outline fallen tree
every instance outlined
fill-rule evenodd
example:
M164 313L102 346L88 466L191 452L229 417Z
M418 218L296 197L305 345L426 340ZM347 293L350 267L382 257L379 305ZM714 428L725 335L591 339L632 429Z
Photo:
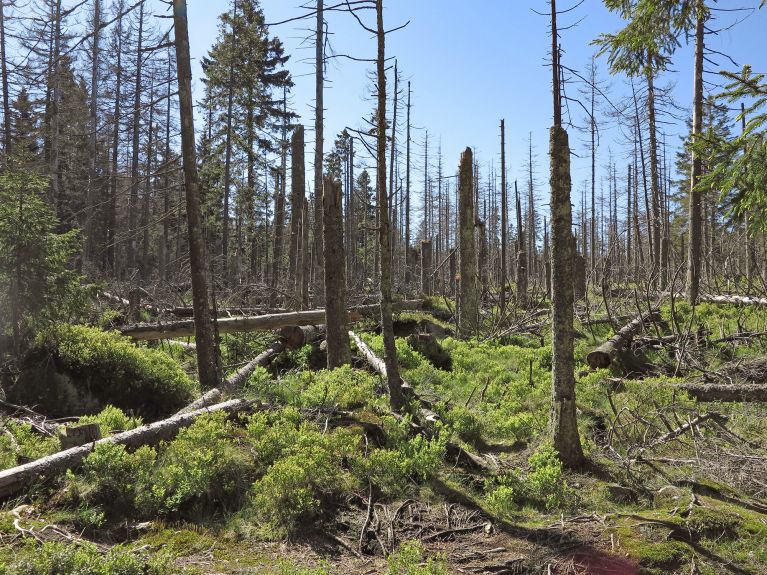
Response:
M698 300L703 303L741 305L752 305L762 307L767 307L767 298L754 297L750 296L730 295L701 295Z
M144 445L151 445L174 438L179 430L192 424L199 416L209 413L221 411L232 414L244 411L260 404L254 401L238 399L228 401L186 413L177 414L169 418L128 431L116 434L82 446L70 448L16 467L0 471L0 500L18 493L25 487L36 480L49 478L65 472L66 470L77 466L100 444L113 443L134 449Z
M289 326L280 330L278 340L274 342L263 352L225 379L220 386L210 389L199 398L182 409L178 413L187 413L221 401L228 394L243 387L248 378L252 375L259 366L265 367L278 355L285 349L297 349L314 339L324 332L324 326Z
M237 333L278 329L288 326L302 326L323 324L325 320L325 309L302 311L256 316L246 316L227 318L221 318L216 321L218 333ZM152 340L182 337L194 335L194 320L182 320L181 321L140 324L126 327L121 330L122 334L137 340ZM376 304L353 308L348 311L348 321L358 321L366 317L374 317L380 314L380 306ZM422 309L423 300L409 300L401 302L394 302L393 311L401 311Z
M702 402L713 402L717 401L728 402L748 402L767 403L767 385L761 384L701 384L687 383L675 386L675 388L686 392L692 397Z
M589 366L593 369L609 367L615 355L624 349L632 340L635 335L647 324L651 321L660 318L660 313L657 308L646 314L641 314L633 319L630 323L621 328L615 335L588 354L587 359Z
M492 469L494 465L481 456L470 453L458 445L450 442L446 446L446 456L457 464L461 464L472 468L485 470ZM376 373L385 379L387 375L385 363L372 350L355 332L349 330L349 336L355 343L359 352ZM402 389L405 396L414 398L419 404L419 421L423 424L427 423L432 424L441 421L439 415L433 411L431 403L421 398L413 388L403 380ZM413 423L414 431L424 431L421 427Z

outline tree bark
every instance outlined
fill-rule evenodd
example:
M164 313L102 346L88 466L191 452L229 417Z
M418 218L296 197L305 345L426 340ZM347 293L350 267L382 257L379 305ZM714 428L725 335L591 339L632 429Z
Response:
M376 165L376 172L379 222L378 227L380 250L380 283L382 330L385 353L385 361L388 375L387 379L392 410L398 412L404 407L404 401L393 329L392 308L391 238L389 220L389 206L387 190L386 157L386 134L387 130L386 109L386 83L385 32L383 18L383 0L376 0L377 44L376 78L377 82L377 105L376 122L377 126Z
M131 180L128 207L128 228L127 261L128 273L132 273L136 267L136 236L138 235L137 222L139 175L140 143L141 102L142 88L142 66L145 56L142 50L143 40L144 10L144 2L139 7L136 58L132 129Z
M628 324L624 326L611 338L588 354L587 359L588 364L592 369L605 368L609 367L615 355L627 346L638 332L642 330L644 326L654 319L658 318L659 311L656 309L648 314L643 314L636 317Z
M323 170L324 148L324 34L324 0L317 0L316 11L315 65L316 69L315 84L315 142L314 165L314 197L313 264L313 276L312 289L314 306L319 307L325 304L325 298L324 275L322 267L323 243Z
M302 274L300 257L302 240L301 234L302 206L305 195L304 137L304 129L302 125L297 125L291 137L291 217L289 263L290 282L296 306L300 308L301 296L301 283L300 278Z
M459 294L459 331L462 336L474 336L479 328L479 304L477 284L477 260L475 234L475 216L473 174L473 154L471 148L466 148L461 157L459 168L459 203L458 207L459 227L459 273L460 277Z
M343 239L342 202L341 182L328 176L324 182L322 199L323 205L324 253L324 282L326 307L327 345L327 368L332 369L350 363L351 357L348 334L349 330L346 309L345 253Z
M501 231L500 235L501 247L500 297L499 304L501 317L504 316L506 307L507 269L508 216L506 170L505 120L502 119L500 124L501 136Z
M556 19L556 0L551 0L552 70L552 87L554 119L550 134L551 237L552 293L552 395L551 430L553 445L563 463L569 467L580 467L585 459L582 451L577 424L574 367L574 305L572 267L573 256L571 198L570 152L567 132L561 126L561 105L559 52Z
M696 384L688 383L675 386L675 388L686 392L692 397L701 402L750 402L767 403L767 385L761 384Z
M689 230L687 284L688 300L691 305L696 305L699 296L701 257L701 192L698 187L702 172L702 158L693 146L690 184L689 207ZM703 0L696 0L696 21L694 79L694 94L692 136L692 143L696 143L702 134L703 94L703 74L705 19L705 8Z
M197 349L198 373L201 386L205 389L216 387L220 379L218 355L211 319L208 290L207 264L201 218L199 177L197 172L191 81L191 73L187 13L187 5L185 0L174 0L174 24L176 37L175 44L178 75L183 168L184 175L193 299L193 306L195 310L194 331Z

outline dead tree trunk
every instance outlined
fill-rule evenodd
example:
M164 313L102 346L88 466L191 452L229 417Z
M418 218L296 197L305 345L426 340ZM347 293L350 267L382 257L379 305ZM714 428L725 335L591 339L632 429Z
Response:
M331 369L350 363L351 357L348 334L349 330L346 311L346 292L345 259L343 238L342 199L341 182L328 176L324 182L322 199L323 205L324 253L324 283L326 308L327 342L327 367Z
M209 304L208 291L207 264L201 218L199 181L197 169L194 133L193 106L191 84L191 73L186 0L178 0L174 13L174 22L176 38L175 44L178 75L179 102L181 125L182 153L186 202L193 302L195 312L194 329L197 350L198 370L200 383L203 388L214 388L219 382L219 363Z
M289 262L290 284L297 307L300 307L301 298L300 293L301 262L300 257L302 239L301 234L302 210L305 193L304 152L304 129L302 125L297 125L291 137L291 220Z
M621 328L615 335L588 354L587 359L588 364L592 369L605 368L609 367L615 355L626 347L632 340L635 335L647 324L658 317L659 312L656 308L651 313L640 315L635 318L628 324Z
M233 414L244 411L254 406L255 402L242 399L236 399L187 413L177 414L170 418L121 433L81 446L68 449L16 467L0 471L0 499L5 499L17 493L34 481L49 478L62 473L81 464L97 445L112 443L132 448L154 444L172 439L181 429L190 425L200 416L213 412L222 411Z
M527 291L528 285L527 281L528 277L527 262L527 250L522 215L521 203L516 180L515 181L516 209L517 219L517 254L516 263L517 305L522 308L527 307Z
M570 154L568 135L561 125L561 105L559 52L556 19L556 0L551 0L551 7L553 102L554 119L550 134L551 238L552 292L552 397L551 428L553 445L563 463L569 467L579 467L584 460L577 424L574 367L574 310L572 264L572 232Z
M500 237L501 247L501 252L500 256L501 260L499 305L501 317L505 316L506 300L507 278L507 262L508 220L508 216L506 172L505 141L505 122L502 118L500 126L501 134L501 230Z
M323 176L324 140L324 0L317 0L316 6L315 71L315 142L314 165L314 191L313 274L312 291L314 308L324 305L325 292L324 281L324 274L322 269L323 241Z
M376 168L379 224L380 262L380 285L382 326L391 408L398 413L404 405L393 327L392 312L392 292L391 251L390 247L391 237L389 222L386 165L386 133L387 129L386 110L386 79L385 32L383 20L383 0L376 0L377 38L377 110L376 121L377 125Z
M471 148L466 148L461 157L459 168L459 254L460 281L459 292L459 330L463 336L471 336L476 334L479 324L479 302L477 284L477 260L475 236L475 216L473 174L473 154Z
M702 160L701 155L693 146L690 185L689 208L689 230L687 284L688 300L691 305L696 305L699 294L701 259L701 192L698 187L702 172ZM696 39L694 77L694 95L692 137L693 144L699 139L703 130L703 72L704 50L705 8L703 0L696 0Z
M675 386L675 388L686 392L692 397L702 402L752 402L767 403L767 385L761 384L695 384L689 383Z

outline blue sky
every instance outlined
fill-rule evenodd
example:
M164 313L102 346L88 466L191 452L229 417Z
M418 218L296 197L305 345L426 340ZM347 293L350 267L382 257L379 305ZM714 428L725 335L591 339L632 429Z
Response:
M510 179L526 180L522 167L529 133L536 151L540 200L546 199L548 129L551 123L550 69L545 68L549 43L547 18L532 11L546 12L548 1L533 0L385 0L385 18L387 29L411 21L407 27L387 37L387 55L396 57L404 80L412 82L415 153L420 156L424 128L429 130L433 151L441 144L446 172L451 173L457 168L460 151L468 145L474 147L481 162L499 164L499 119L506 118ZM326 118L326 150L343 126L361 127L361 118L371 113L369 65L338 58L329 65L325 96ZM606 10L600 0L587 0L578 9L560 17L560 28L582 20L576 27L562 31L563 64L583 72L596 48L589 43L601 32L616 31L622 22ZM313 121L314 86L310 21L274 26L273 33L281 38L292 57L288 65L297 81L291 98L295 109L309 129ZM740 65L750 63L756 71L767 71L764 31L767 27L767 8L754 13L733 28L707 38L709 46L732 57ZM192 56L199 61L217 37L217 15L228 8L228 0L189 0L189 13ZM375 56L375 41L348 13L327 13L333 51L368 58ZM692 92L692 50L684 44L674 58L673 70L663 75L658 84L673 84L677 103L689 110ZM571 129L571 149L583 158L574 157L572 178L575 192L590 175L584 136ZM280 21L302 13L299 0L261 0L268 22ZM623 154L614 121L603 129L600 151L600 167L606 164L609 148L618 159ZM621 77L609 77L604 57L598 61L601 76L611 85L611 97L617 100L627 90ZM711 27L720 28L746 16L748 12L721 12ZM757 0L720 0L716 7L730 9L757 4ZM668 126L670 146L676 146L682 125ZM574 121L583 124L583 115L577 104L570 104ZM578 88L574 83L566 88L569 96L577 97ZM714 57L727 70L735 67L724 58ZM195 64L195 85L199 87L199 67ZM573 5L560 3L560 10ZM421 180L420 168L415 180Z

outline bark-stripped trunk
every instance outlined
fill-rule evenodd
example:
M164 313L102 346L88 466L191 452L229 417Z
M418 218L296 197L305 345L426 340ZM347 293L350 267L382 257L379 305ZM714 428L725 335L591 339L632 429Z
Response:
M4 2L0 2L0 72L2 84L3 96L2 102L3 110L3 119L4 135L3 133L4 151L6 157L11 153L11 117L8 72L6 54L6 40Z

